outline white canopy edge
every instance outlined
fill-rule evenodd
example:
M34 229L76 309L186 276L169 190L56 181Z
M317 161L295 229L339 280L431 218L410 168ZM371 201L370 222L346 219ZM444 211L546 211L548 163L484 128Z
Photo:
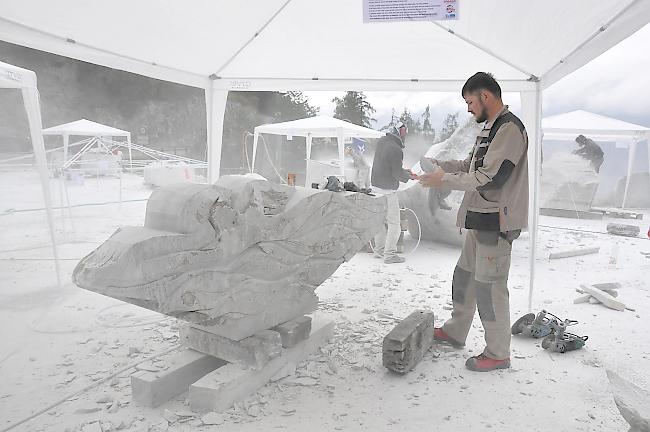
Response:
M554 67L547 71L540 77L541 89L544 90L564 77L575 71L645 26L650 20L650 11L647 0L635 0L606 22L589 38L579 45L569 54L560 60Z
M551 135L565 136L572 135L576 136L581 134L592 138L597 137L602 139L620 137L638 137L642 138L650 135L650 130L646 131L632 130L615 130L593 129L555 128L544 128L543 130L544 136Z
M84 44L70 39L29 27L0 16L0 39L11 43L83 61L148 77L204 89L208 87L210 82L209 78L190 72L155 64L139 59L126 56Z
M67 123L43 129L43 135L63 135L86 136L108 136L118 137L119 136L130 137L130 132L94 122L83 119L82 120Z

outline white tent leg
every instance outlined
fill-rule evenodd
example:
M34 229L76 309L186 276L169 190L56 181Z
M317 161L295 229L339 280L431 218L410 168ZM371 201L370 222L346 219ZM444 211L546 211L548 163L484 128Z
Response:
M339 129L337 133L338 154L339 156L340 169L343 183L346 181L345 176L345 138L341 129Z
M628 160L627 175L625 185L623 198L621 208L624 209L627 203L628 191L630 182L635 158L636 158L636 151L638 142L636 138L634 138L629 148L628 153Z
M65 163L68 159L69 138L69 133L68 135L67 133L63 135L63 163Z
M42 124L38 94L36 88L25 88L21 89L25 107L30 127L31 138L32 142L36 165L39 173L50 233L51 240L58 286L61 287L61 274L56 243L54 222L48 171L46 163L46 158L42 133Z
M133 172L132 155L132 148L131 135L130 132L127 136L128 149L129 157L129 166L131 174Z
M305 188L311 187L309 185L309 181L311 177L311 171L310 167L311 163L312 138L312 137L309 133L306 138L306 163L305 184Z
M206 99L207 131L207 153L208 175L208 183L212 184L220 177L220 169L223 140L223 127L228 91L226 90L215 90L212 85L205 91Z
M252 154L252 160L250 165L251 167L251 173L255 172L255 167L256 157L258 145L259 137L259 133L255 132L254 135L253 147Z
M530 192L529 203L529 219L530 251L529 262L530 272L528 306L528 310L532 311L532 302L535 277L535 268L538 227L539 205L539 196L541 173L542 141L541 130L542 100L542 96L540 87L538 82L536 91L526 92L520 92L521 98L523 119L527 127L527 131L529 142L529 148L528 152Z

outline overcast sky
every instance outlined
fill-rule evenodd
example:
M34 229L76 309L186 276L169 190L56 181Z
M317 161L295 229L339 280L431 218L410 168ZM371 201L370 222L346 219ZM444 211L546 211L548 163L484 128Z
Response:
M582 109L650 127L650 25L647 25L636 33L591 62L547 89L543 95L543 104L544 116ZM431 107L433 126L438 129L446 113L460 111L465 115L466 107L459 93L407 92L366 92L368 100L377 111L374 116L377 120L374 126L378 128L389 122L392 107L401 112L405 106L412 112L422 112L428 103ZM305 92L312 104L320 107L320 114L333 115L334 106L330 99L336 96L341 96L342 92ZM504 95L504 101L516 110L520 107L519 97L517 93Z

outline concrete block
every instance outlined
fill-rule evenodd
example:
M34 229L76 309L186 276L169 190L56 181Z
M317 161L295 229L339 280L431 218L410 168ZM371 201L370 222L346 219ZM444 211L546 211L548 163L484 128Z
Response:
M280 334L282 341L282 347L286 348L290 348L294 346L299 342L308 338L311 331L312 319L308 316L303 316L281 324L272 329Z
M388 369L402 374L406 373L415 367L432 345L433 341L434 327L434 316L433 312L424 310L419 310L412 313L401 322L384 338L382 351L383 363Z
M190 385L203 376L227 364L225 361L190 349L184 349L168 359L168 368L157 372L153 372L141 370L131 375L131 383L133 400L138 404L150 407L156 407L187 391Z
M228 409L236 402L245 399L266 384L288 364L297 364L306 358L327 342L333 335L334 323L328 320L315 318L312 322L312 331L309 338L298 343L291 348L282 350L282 355L272 360L259 370L244 369L240 366L232 363L213 371L190 386L189 397L190 409L197 411L211 411L222 412Z
M272 359L281 355L282 342L280 334L276 331L268 330L260 332L253 336L237 341L232 340L209 332L196 326L187 325L181 328L181 342L186 346L192 349L224 360L231 363L236 363L242 366L260 369Z

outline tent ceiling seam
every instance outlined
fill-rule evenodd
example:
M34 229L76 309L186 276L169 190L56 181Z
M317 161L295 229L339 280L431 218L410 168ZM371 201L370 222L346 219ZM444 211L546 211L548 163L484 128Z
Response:
M492 57L511 67L528 76L527 81L538 82L539 78L534 74L498 55L489 49L468 38L457 32L437 22L431 22L436 26L445 31L480 50Z
M235 60L239 55L244 50L271 24L275 19L288 5L292 0L287 0L264 24L261 28L232 55L219 69L208 77L213 80L222 78L218 75Z
M131 61L168 70L206 79L203 75L181 69L176 68L159 64L158 63L120 54L106 49L96 47L92 45L80 42L72 38L62 36L29 26L25 24L4 17L0 17L0 21L4 21L16 26L24 28L32 32L38 33L48 37L60 40L66 43L72 44L106 54Z
M566 63L569 58L572 57L584 47L598 36L604 32L630 8L634 5L643 0L632 0L608 21L602 25L586 39L570 52L559 60L556 64L544 73L540 79L544 79L546 77L556 69Z

